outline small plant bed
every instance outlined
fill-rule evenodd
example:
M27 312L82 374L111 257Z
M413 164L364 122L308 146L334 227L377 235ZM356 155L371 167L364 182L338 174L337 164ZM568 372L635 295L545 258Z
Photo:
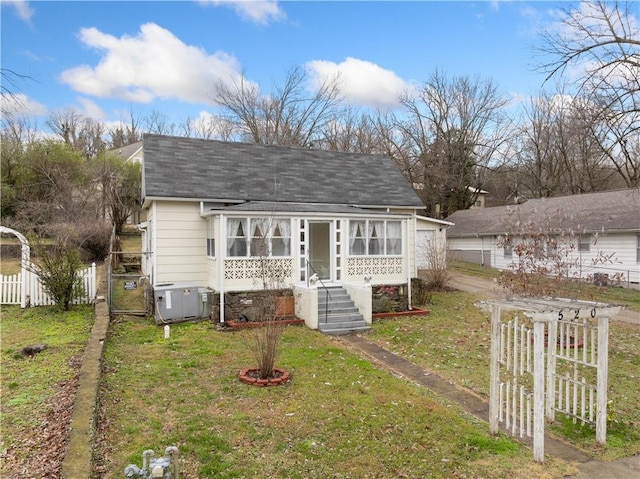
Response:
M289 372L279 368L274 368L273 377L265 378L261 378L260 371L258 368L247 368L240 371L239 376L240 381L246 384L261 387L277 386L286 383L290 378L290 374Z
M404 311L400 311L382 312L372 314L373 319L379 319L400 316L422 316L430 314L430 310L426 309L414 308L413 309Z

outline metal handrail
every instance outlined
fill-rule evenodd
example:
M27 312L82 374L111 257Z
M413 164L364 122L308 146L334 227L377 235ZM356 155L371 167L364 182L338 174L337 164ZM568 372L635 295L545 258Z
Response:
M328 302L331 297L329 290L311 264L308 259L305 259L306 264L307 268L307 284L308 286L309 273L309 269L318 276L318 280L321 284L322 288L326 291L325 300L325 324L328 323Z

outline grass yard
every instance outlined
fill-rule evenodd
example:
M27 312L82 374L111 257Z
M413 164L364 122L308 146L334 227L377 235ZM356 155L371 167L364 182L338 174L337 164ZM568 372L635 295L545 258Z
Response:
M346 349L341 342L302 327L287 327L278 364L292 373L292 381L283 387L257 388L239 382L237 375L240 368L256 365L247 348L252 331L227 332L214 329L209 322L174 324L168 341L149 319L126 317L113 324L107 343L102 391L101 441L95 456L100 459L98 477L119 478L127 463L141 464L141 451L150 448L161 454L167 445L179 446L181 478L242 477L330 478L399 478L403 477L458 478L560 478L574 467L553 459L541 466L533 463L530 450L506 437L490 438L488 427L423 389L380 369Z
M374 329L367 334L367 338L429 370L434 371L460 385L470 388L483 396L488 397L489 380L490 330L490 315L473 305L481 296L468 293L434 293L431 315L427 317L398 318L374 322ZM610 324L609 365L609 394L612 423L608 427L607 446L599 447L595 442L595 432L589 427L582 427L560 421L552 429L599 458L612 459L640 453L640 402L638 380L640 373L640 329L636 326L616 322Z
M21 272L21 258L2 258L0 261L0 274L7 275L13 275Z
M2 319L1 326L2 343L0 351L0 381L2 388L2 410L0 415L2 436L0 449L4 452L0 469L0 477L27 477L11 475L18 472L17 465L24 465L29 459L39 463L47 462L53 455L63 453L54 449L62 447L65 433L62 417L48 417L68 399L73 399L74 390L66 388L75 375L93 322L93 309L88 306L78 306L67 312L63 312L51 307L41 307L22 310L16 306L2 306L1 315ZM19 353L26 346L43 343L47 346L44 351L31 357L26 357ZM33 474L42 470L36 465L31 470ZM43 424L48 425L48 430L43 430Z

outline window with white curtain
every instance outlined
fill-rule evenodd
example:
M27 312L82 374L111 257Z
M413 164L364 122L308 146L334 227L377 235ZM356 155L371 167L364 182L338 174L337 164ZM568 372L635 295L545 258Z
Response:
M384 255L384 221L368 221L368 255Z
M227 224L227 254L231 257L237 257L286 256L291 256L291 219L287 218L229 218Z
M271 230L271 256L290 256L291 246L291 223L290 219L274 219Z
M349 255L392 256L402 254L402 225L401 221L363 220L349 221Z
M251 238L250 255L256 257L268 256L268 240L267 236L268 222L266 218L250 218Z
M350 247L349 252L352 255L366 255L366 221L350 221L349 228L349 243Z
M227 240L227 255L233 257L242 257L247 256L248 249L247 248L247 225L248 219L244 218L229 218L227 224L227 229L228 233Z
M387 244L386 255L402 255L402 225L400 221L386 221L386 238Z

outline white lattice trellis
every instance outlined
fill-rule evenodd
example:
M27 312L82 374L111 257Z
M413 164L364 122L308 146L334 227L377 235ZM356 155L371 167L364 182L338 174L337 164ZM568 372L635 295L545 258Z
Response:
M351 276L361 276L365 274L380 275L386 275L403 274L403 258L399 257L349 257L347 261L347 273Z
M501 422L512 435L533 437L534 458L538 463L544 461L544 440L545 412L548 419L553 420L556 411L581 422L596 425L596 441L604 445L606 437L608 321L621 307L584 301L557 299L512 298L507 301L491 301L492 323L490 404L490 433L497 434ZM501 308L520 311L531 320L533 327L521 323L518 318L507 322L501 320Z
M293 269L293 260L290 258L273 258L263 259L260 258L256 259L225 259L224 268L225 280L250 280L259 279L264 277L271 278L280 278L285 279L291 276Z

